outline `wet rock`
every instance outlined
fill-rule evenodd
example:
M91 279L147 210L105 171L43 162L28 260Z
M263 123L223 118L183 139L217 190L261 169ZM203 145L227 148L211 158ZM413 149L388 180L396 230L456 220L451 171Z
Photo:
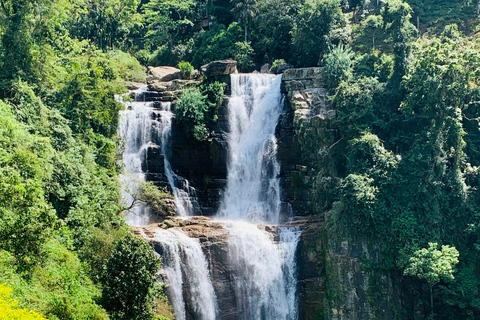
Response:
M260 70L260 73L272 73L270 72L271 66L269 63L267 63L263 65L262 66Z

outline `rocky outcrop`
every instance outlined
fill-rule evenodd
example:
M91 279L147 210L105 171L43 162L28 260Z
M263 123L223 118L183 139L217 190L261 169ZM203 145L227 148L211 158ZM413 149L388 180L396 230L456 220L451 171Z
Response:
M283 90L287 97L286 102L286 112L282 115L277 131L279 145L278 158L281 164L282 188L282 198L290 204L295 215L308 215L323 212L331 207L334 198L332 192L338 180L339 175L333 155L338 149L343 147L335 123L336 113L328 99L328 93L325 87L322 75L322 68L287 69L283 75Z
M277 65L276 72L277 74L281 74L285 72L286 70L293 69L294 67L293 65L286 63L282 63Z
M222 60L218 61L213 61L201 67L201 70L204 75L208 77L216 76L220 76L232 74L237 73L237 61L233 60Z
M154 67L150 66L148 68L147 83L150 83L156 81L167 82L176 79L183 79L183 75L180 70L180 69L174 67L168 66L164 66Z

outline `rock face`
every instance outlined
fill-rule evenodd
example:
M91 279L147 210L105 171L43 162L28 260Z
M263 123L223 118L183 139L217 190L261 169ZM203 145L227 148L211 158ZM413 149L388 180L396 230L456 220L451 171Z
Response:
M227 134L229 130L228 125L228 98L224 100L218 111L218 120L211 128L211 134L207 140L198 142L188 138L183 127L174 122L172 130L172 155L171 159L172 167L177 173L188 180L195 189L203 215L212 216L217 212L221 198L222 191L225 189L227 173Z
M201 71L203 72L205 76L209 77L214 76L219 76L232 74L237 73L237 61L233 60L221 60L219 61L213 61L201 67Z
M336 113L329 101L322 75L322 68L287 69L283 75L283 90L287 97L286 113L281 117L276 133L279 145L278 158L281 165L282 199L290 204L296 220L302 229L302 235L297 254L298 263L299 319L314 320L318 319L343 320L392 319L401 318L401 299L398 288L398 277L388 272L382 272L378 266L382 260L381 245L367 242L362 239L356 239L335 228L333 203L338 197L334 191L344 173L344 164L335 160L345 153L345 143L338 132L336 124Z
M294 215L309 215L323 212L331 207L333 196L331 192L338 181L337 165L332 156L338 149L344 147L338 134L335 122L336 114L328 100L328 93L324 86L322 75L322 68L287 69L283 75L283 90L287 97L286 101L287 105L285 114L281 118L277 130L278 144L278 158L281 164L282 188L282 199L291 204Z

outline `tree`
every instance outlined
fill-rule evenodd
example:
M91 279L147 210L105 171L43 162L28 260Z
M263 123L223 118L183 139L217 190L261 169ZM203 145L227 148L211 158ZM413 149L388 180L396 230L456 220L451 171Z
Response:
M103 304L106 310L110 312L116 319L135 320L151 320L154 314L154 309L152 303L155 297L156 279L156 274L160 268L161 262L155 255L151 247L143 240L129 234L117 243L106 265L103 277Z
M159 189L153 182L149 181L143 181L135 179L136 188L133 190L129 190L127 191L132 198L131 204L127 207L122 209L122 211L128 211L139 205L146 205L150 207L157 215L164 216L170 216L174 215L173 205L169 204L173 199L172 195L168 191L164 189Z
M102 49L113 48L119 46L125 45L126 38L136 25L140 25L142 21L142 16L136 11L141 1L137 0L77 0L77 5L72 13L69 23L69 30L71 35L80 39L88 39L92 41Z
M152 0L141 7L143 11L147 25L148 30L146 36L153 47L167 45L170 50L172 50L175 41L179 40L179 35L185 31L187 27L193 26L193 19L192 15L196 6L196 2L192 0L181 1L173 0Z
M346 22L341 10L341 4L340 0L326 0L324 1L306 1L300 10L296 20L296 24L293 30L293 43L300 66L314 66L318 64L322 56L328 49L329 45L333 42L330 36L332 29L344 27Z
M232 10L241 21L242 21L244 29L244 42L248 42L248 27L252 19L256 14L256 9L255 5L257 0L230 0L234 3L234 7Z
M414 252L410 258L407 266L404 271L404 275L414 276L427 281L430 291L430 296L431 314L432 320L434 315L433 308L434 307L433 300L433 287L439 282L441 278L448 280L453 280L454 267L458 262L459 253L455 247L451 247L447 245L442 246L441 250L438 250L438 243L429 243L429 247L420 249Z

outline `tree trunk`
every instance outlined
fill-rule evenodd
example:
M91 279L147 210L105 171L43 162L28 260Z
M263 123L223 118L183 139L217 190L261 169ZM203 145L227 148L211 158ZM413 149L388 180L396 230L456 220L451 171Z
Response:
M431 305L430 303L431 307L431 319L433 319L434 314L433 307L434 307L433 300L433 286L429 286L430 290L430 299Z

